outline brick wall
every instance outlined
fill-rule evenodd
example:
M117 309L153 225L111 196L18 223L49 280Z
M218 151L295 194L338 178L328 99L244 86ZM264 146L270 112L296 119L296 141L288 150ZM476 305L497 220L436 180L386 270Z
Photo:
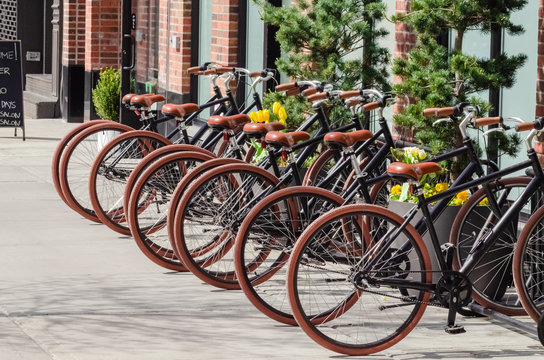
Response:
M413 48L416 42L416 36L407 25L400 23L395 23L395 44L394 57L401 57L405 58L410 50ZM408 129L401 129L393 125L393 138L403 139L409 141L413 141L413 132ZM396 13L406 13L410 11L411 5L411 0L396 0ZM403 106L409 103L411 99L397 98L397 101L393 109L394 113L400 112ZM398 76L394 76L394 82L398 84L401 80Z
M97 70L104 67L110 67L119 68L121 60L121 0L112 0L108 1L102 0L87 0L85 14L85 71Z
M64 0L63 5L63 29L62 62L63 65L83 65L85 61L85 12L86 0Z
M539 10L538 14L539 18L538 27L538 48L537 69L536 104L535 113L537 117L544 116L544 0L539 0ZM540 162L544 167L544 136L540 135L534 145L536 150L539 154Z
M416 36L411 30L408 26L402 23L395 23L395 44L394 57L401 57L405 58L408 52L414 47L416 40ZM406 13L410 11L410 0L396 0L396 13ZM400 107L402 107L405 103L405 99L397 99L397 103L393 111L398 112ZM401 81L400 77L394 76L394 82L397 83Z
M229 66L235 66L238 62L238 0L212 0L212 33L211 56L211 60Z

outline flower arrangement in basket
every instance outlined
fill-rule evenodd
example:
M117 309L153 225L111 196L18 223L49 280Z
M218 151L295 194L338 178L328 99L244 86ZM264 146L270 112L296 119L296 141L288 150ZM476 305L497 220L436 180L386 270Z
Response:
M281 104L280 102L274 102L272 108L272 114L269 109L265 109L259 110L255 112L251 112L248 114L250 118L253 123L267 123L277 121L285 125L286 125L287 115L285 108ZM251 145L256 149L255 154L253 157L253 163L260 163L268 154L267 150L262 147L261 143L251 139Z
M414 164L427 159L428 155L424 150L416 147L406 147L408 148L398 149L391 148L391 152L394 160L409 164ZM446 182L440 181L440 174L427 174L421 179L420 184L423 188L424 194L426 198L445 191L449 189L449 184ZM416 203L418 200L413 191L413 187L407 182L402 184L403 185L398 184L392 187L389 196L391 200L403 202ZM464 204L467 200L469 196L469 192L465 190L458 193L449 201L448 205L453 206L459 206Z

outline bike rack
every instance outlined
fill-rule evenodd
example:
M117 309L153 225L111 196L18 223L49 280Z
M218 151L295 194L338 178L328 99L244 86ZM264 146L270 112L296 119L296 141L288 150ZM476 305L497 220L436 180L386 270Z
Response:
M534 336L538 336L540 342L544 346L544 312L540 317L538 324L531 324L525 323L519 320L482 306L478 304L471 302L467 306L470 310L476 313L507 324Z

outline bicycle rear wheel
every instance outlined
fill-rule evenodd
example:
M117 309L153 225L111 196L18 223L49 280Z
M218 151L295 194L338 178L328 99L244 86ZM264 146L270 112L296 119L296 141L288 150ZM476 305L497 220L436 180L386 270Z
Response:
M102 222L119 223L126 221L123 208L123 199L126 182L132 171L145 156L158 148L172 144L169 140L158 134L148 131L137 130L121 135L106 145L96 157L90 171L88 188L90 200L96 215ZM117 232L129 236L131 232L117 227Z
M388 239L403 222L401 217L383 208L372 205L347 205L326 213L311 224L298 240L292 252L287 274L287 290L294 317L301 328L315 341L330 350L349 355L367 355L386 349L404 338L416 325L422 316L431 293L410 287L410 282L428 285L432 282L430 259L420 236L410 224L390 243ZM352 246L354 241L375 244L363 253ZM376 230L373 224L380 224Z
M187 268L202 280L217 287L228 289L239 289L234 270L233 253L232 249L238 227L253 205L277 184L279 180L265 170L248 164L231 164L218 167L203 174L191 184L183 195L175 212L174 227L174 237L176 253Z
M166 226L171 195L179 182L191 169L208 160L213 159L211 155L198 152L184 151L165 156L151 164L141 175L134 186L125 212L131 233L139 248L150 260L167 269L178 271L187 271L175 255L169 240Z
M293 246L302 232L311 222L330 209L340 206L343 202L342 198L329 191L315 187L297 186L280 190L268 196L259 202L244 219L237 234L234 251L234 260L236 277L243 291L255 307L269 317L277 321L291 325L296 325L286 294L285 287L286 264Z
M133 131L133 129L125 125L108 121L94 125L82 131L68 144L60 161L59 174L60 185L66 201L69 206L82 216L92 221L101 222L95 213L89 198L88 185L89 173L96 155L101 151L105 144L101 138L106 134L118 135L126 132Z
M531 317L537 322L544 311L544 207L540 207L531 217L524 228L519 238L514 255L513 266L514 282L524 308Z
M526 314L513 283L512 266L512 260L519 235L531 215L544 201L542 192L538 191L531 198L516 218L512 219L510 224L479 262L473 270L467 275L471 281L473 286L472 296L475 301L486 307L510 316ZM474 244L489 233L505 212L520 196L531 179L523 176L498 180L490 184L495 199L501 210L501 215L494 214L489 205L485 205L488 193L483 188L475 192L461 208L452 226L450 241L454 246L453 269L458 270L462 267Z

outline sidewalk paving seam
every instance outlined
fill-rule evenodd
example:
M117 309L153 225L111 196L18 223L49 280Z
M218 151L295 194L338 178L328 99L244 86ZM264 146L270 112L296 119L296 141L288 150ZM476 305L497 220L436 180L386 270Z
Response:
M55 360L56 359L61 359L46 348L46 346L42 344L32 336L30 334L25 328L23 324L19 321L18 321L16 317L11 316L7 310L0 304L0 312L14 324L28 339L38 346L38 347L44 354L48 355L51 359Z

